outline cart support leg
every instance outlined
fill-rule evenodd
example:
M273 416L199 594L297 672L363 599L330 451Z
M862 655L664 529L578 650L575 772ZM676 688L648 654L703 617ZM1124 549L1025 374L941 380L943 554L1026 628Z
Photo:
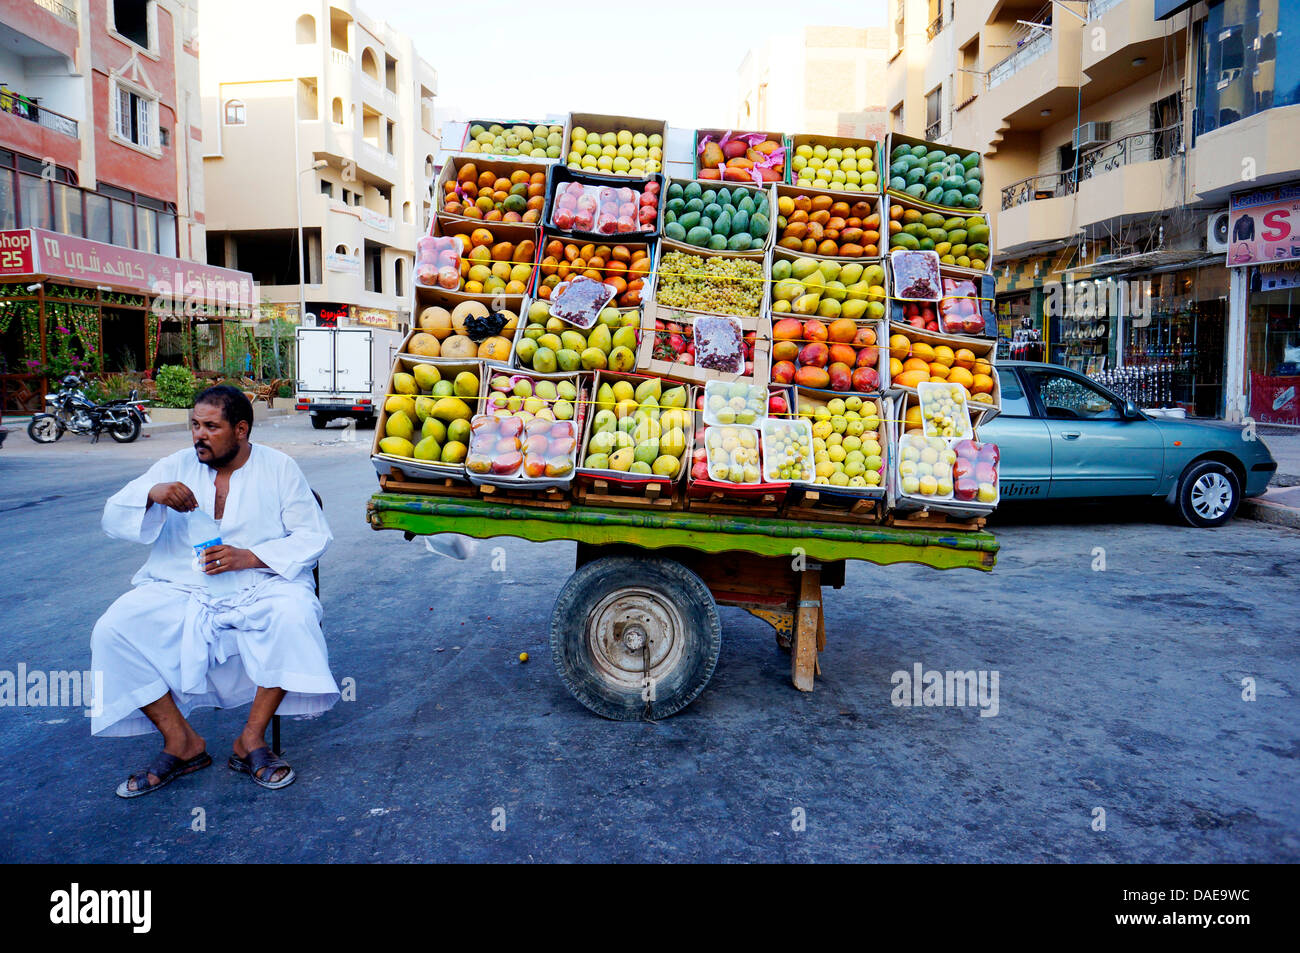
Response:
M792 682L797 689L807 692L813 691L819 644L819 632L823 632L821 621L821 596L820 569L809 569L800 574L800 585L792 652Z

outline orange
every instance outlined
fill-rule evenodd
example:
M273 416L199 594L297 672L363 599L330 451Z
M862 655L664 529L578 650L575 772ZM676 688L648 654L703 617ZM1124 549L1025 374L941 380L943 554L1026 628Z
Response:
M985 359L977 359L972 368L972 372L976 374L982 374L988 376L992 376L993 371L990 363Z
M934 361L946 367L951 367L955 362L955 355L952 349L945 345L941 345L934 348Z
M530 181L530 175L528 171L521 169L511 172L510 179L511 184L515 184L526 183Z
M969 389L974 393L991 393L993 389L993 379L987 374L978 373L974 375L973 382Z
M964 367L959 366L955 366L949 370L948 379L949 381L960 384L969 390L973 382L973 376L969 370Z

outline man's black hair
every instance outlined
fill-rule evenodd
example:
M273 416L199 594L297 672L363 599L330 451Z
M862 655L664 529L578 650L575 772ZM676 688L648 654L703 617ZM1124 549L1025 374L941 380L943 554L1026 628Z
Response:
M253 426L253 409L250 401L242 391L230 385L215 385L205 389L194 398L194 405L209 404L217 406L221 409L223 417L234 427L241 421L247 421L250 434Z

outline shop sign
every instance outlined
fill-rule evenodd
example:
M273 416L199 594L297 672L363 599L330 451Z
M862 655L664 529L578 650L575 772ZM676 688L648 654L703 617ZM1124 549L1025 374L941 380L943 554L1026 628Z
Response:
M1230 197L1227 266L1234 267L1300 259L1300 184L1235 194Z
M353 323L373 328L398 330L398 322L396 313L390 310L352 306L351 311Z
M393 221L391 217L379 213L363 206L359 208L361 222L367 226L385 232L391 232L393 229Z
M1258 267L1251 273L1250 292L1265 292L1277 290L1286 290L1300 287L1300 264L1266 264Z
M0 275L35 275L33 244L31 232L27 230L0 230Z
M356 275L361 275L361 260L359 256L336 253L328 253L325 257L325 269L335 272Z
M1256 422L1300 426L1300 377L1274 377L1252 372L1250 394L1251 416Z

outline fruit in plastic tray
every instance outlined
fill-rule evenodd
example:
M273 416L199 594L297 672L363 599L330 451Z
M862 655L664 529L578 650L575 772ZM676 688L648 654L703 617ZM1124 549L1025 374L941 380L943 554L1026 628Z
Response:
M958 384L965 388L969 400L977 404L993 404L994 372L993 364L985 357L977 357L972 349L963 347L953 348L946 345L933 346L926 342L913 340L906 334L897 331L891 335L888 344L890 356L890 378L893 385L915 389L922 382L948 382Z
M459 239L465 248L458 260L458 268L454 275L447 266L439 266L437 273L437 286L447 290L459 291L469 294L490 294L521 295L525 293L531 280L536 243L529 238L516 243L506 240L499 240L488 227L476 227L468 236L443 236ZM423 280L419 262L420 249L417 243L417 258L416 281L421 284L428 284Z
M664 237L679 242L715 250L752 251L765 249L771 218L771 211L767 194L759 190L742 188L738 186L713 188L699 182L671 182L668 187L664 216Z
M672 251L662 255L655 293L656 302L667 307L734 315L756 317L760 314L766 284L762 261L716 256L706 258L682 252Z
M867 488L884 486L883 472L886 442L880 404L877 400L853 395L845 398L834 398L824 404L799 399L799 416L812 420L814 483L849 488Z
M576 125L570 133L570 149L566 161L568 167L596 173L644 177L662 170L664 144L660 133L649 134L623 129L611 131L591 130Z
M814 479L814 454L810 434L804 421L767 419L763 422L762 431L763 452L765 460L765 477L781 482L796 481L808 482Z
M796 185L843 192L880 192L879 173L875 166L875 147L866 144L855 147L828 146L815 141L796 146L790 161Z
M743 381L728 382L720 381L710 381L705 384L703 399L704 419L707 424L727 425L736 424L751 426L766 416L768 394L766 385L747 383Z
M557 186L551 220L557 229L599 233L605 235L654 231L658 216L659 181L646 182L643 189L589 185L573 181L561 183Z
M899 456L898 469L900 490L907 495L950 500L954 491L954 465L957 459L957 454L943 437L927 437L917 434L905 434L899 438Z
M555 159L561 156L564 130L562 125L546 124L529 125L517 124L507 126L497 123L475 123L470 126L464 152Z
M709 479L719 482L726 482L738 484L754 484L762 482L760 432L755 428L730 426L707 427L705 434L705 446L707 453Z
M953 465L954 487L954 498L964 502L975 501L983 503L995 503L998 498L998 476L999 450L996 444L982 444L974 440L960 440L951 445L957 459Z
M659 317L655 319L654 343L652 353L652 359L691 366L703 362L697 360L696 330L700 321L704 321L706 326L717 318L686 313L660 311L669 315L669 320ZM752 376L754 372L753 363L757 332L749 331L742 334L737 345L743 348L743 366L732 362L716 369Z
M876 258L880 253L881 217L874 203L863 198L851 201L824 195L795 194L778 196L777 246L810 255Z
M522 423L537 419L551 422L572 420L577 414L578 393L575 384L568 380L536 380L517 374L498 373L490 378L485 411L496 417L518 418Z
M679 474L688 444L687 436L691 428L687 387L655 377L622 379L603 378L597 388L583 466L588 469L611 470L646 476L656 476L672 480Z
M652 266L647 246L643 244L599 244L548 237L545 243L540 264L541 277L535 297L547 301L558 284L573 275L580 275L612 285L616 288L615 304L623 309L640 306L642 292Z
M549 302L537 299L529 305L525 330L515 346L515 359L520 366L544 373L605 369L627 373L634 368L639 338L640 313L636 310L623 311L608 306L597 315L596 322L591 328L583 330L551 315Z
M527 414L523 411L512 413L497 411L493 415L476 417L472 422L469 452L465 462L467 470L475 474L518 475L527 478L565 477L572 472L575 454L577 429L573 420L557 420Z
M924 435L952 438L961 438L971 436L973 432L968 414L966 389L961 384L924 382L918 387Z
M839 318L860 319L883 319L886 313L885 270L879 263L839 262L802 257L792 260L778 258L772 262L772 310L774 315L815 316L828 320Z
M981 303L974 280L942 277L943 297L939 305L943 321L943 330L948 333L983 334L985 330L985 322L981 309ZM926 324L927 330L938 330Z
M475 162L465 162L456 169L456 175L444 183L441 212L487 221L511 222L533 224L540 222L545 202L545 173L516 169L504 178L492 171L486 170L479 172Z
M899 143L890 153L888 169L890 189L934 205L966 210L979 208L983 182L983 173L979 153L971 152L963 154L929 143L912 145Z
M881 383L878 367L880 357L875 326L859 324L847 318L836 319L827 324L816 318L801 321L793 317L784 317L773 321L772 378L775 383L794 383L801 386L842 391L872 392L880 389Z
M987 218L981 214L966 216L947 216L910 207L891 199L889 203L890 250L931 250L938 254L940 265L966 267L982 271L986 269L989 258L989 229Z

